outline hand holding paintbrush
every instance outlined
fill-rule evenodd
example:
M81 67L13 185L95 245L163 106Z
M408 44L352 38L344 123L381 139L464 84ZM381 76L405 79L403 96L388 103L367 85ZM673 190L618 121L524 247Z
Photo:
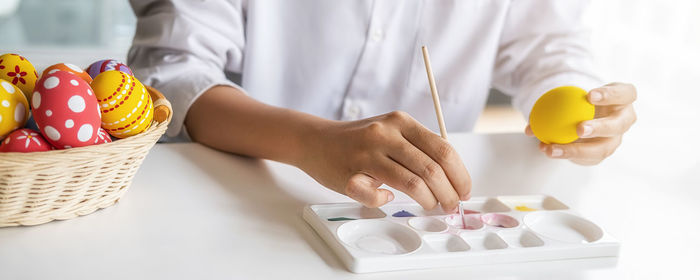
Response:
M427 74L431 91L434 106L436 113L440 131L441 137L447 141L447 133L442 112L438 93L434 78L430 61L429 56L428 50L426 46L422 46L422 52L425 64ZM461 219L464 225L464 213L462 207L462 200L460 200L458 209Z

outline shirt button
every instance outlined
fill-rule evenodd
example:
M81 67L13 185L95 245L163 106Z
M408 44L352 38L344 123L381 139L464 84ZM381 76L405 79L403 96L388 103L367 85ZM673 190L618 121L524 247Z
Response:
M374 29L374 30L371 35L372 40L376 42L380 41L382 40L384 36L384 32L380 29Z
M358 106L354 105L353 105L348 108L348 116L352 119L357 119L359 116L360 110Z

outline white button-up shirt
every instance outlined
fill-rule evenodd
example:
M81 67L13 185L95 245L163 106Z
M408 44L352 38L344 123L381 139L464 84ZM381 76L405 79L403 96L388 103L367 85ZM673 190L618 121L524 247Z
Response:
M490 89L495 88L513 97L513 104L527 116L536 99L549 89L564 85L574 85L589 89L602 84L593 73L587 32L581 23L587 0L467 0L359 1L297 0L130 0L138 19L137 30L128 60L138 78L162 91L173 105L174 118L166 134L171 137L180 135L187 109L200 94L215 85L230 85L265 103L298 110L330 119L355 120L397 110L405 111L434 131L438 130L420 47L425 44L429 49L448 131L468 131L472 129L485 104Z

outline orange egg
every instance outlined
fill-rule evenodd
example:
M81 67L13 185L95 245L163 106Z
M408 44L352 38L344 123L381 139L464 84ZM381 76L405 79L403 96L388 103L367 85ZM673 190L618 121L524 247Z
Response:
M53 73L57 71L64 71L69 72L77 76L89 84L93 81L89 74L79 67L75 65L68 63L60 63L50 66L43 71L42 76L48 75Z

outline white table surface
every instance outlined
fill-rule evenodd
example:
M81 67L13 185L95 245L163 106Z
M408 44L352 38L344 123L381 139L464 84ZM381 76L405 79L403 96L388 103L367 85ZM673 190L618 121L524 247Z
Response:
M197 144L158 144L149 154L125 197L116 205L81 218L29 227L0 228L0 279L267 279L271 278L318 279L444 279L455 277L462 279L671 279L692 279L700 275L700 219L700 167L697 150L667 148L662 151L643 142L624 144L613 157L596 167L580 167L565 161L547 159L537 151L535 141L519 134L483 135L453 134L450 139L463 157L474 180L473 195L551 194L599 225L622 242L620 258L587 259L366 274L348 273L330 249L300 216L304 204L348 201L348 199L325 189L296 168L277 163L244 158L212 150Z

